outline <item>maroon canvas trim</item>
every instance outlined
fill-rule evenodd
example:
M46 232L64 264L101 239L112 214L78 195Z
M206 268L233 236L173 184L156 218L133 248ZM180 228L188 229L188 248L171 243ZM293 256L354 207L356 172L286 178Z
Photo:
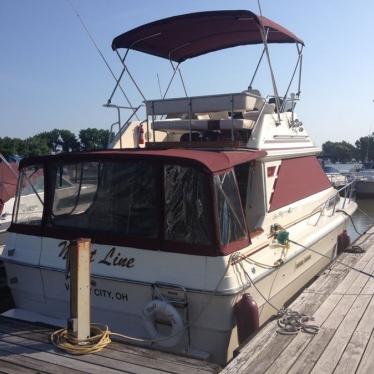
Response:
M225 246L223 246L221 247L221 251L222 255L228 255L236 251L243 249L251 244L251 242L250 240L247 236L241 239L230 243Z
M223 151L209 151L182 149L152 150L143 149L145 150L116 150L85 152L75 152L63 153L56 155L30 157L22 160L20 166L23 167L35 164L63 161L64 162L99 161L115 161L136 160L159 161L171 163L186 164L203 167L207 172L214 173L229 169L236 165L260 158L265 156L266 152L262 150Z
M243 45L263 43L260 28L264 27L269 29L267 43L299 43L304 44L302 40L285 28L270 20L247 10L221 10L193 13L180 15L159 20L143 25L117 36L112 43L112 50L123 48L135 50L179 62L211 52L227 48Z
M208 186L209 196L211 196L211 199L209 200L211 216L212 218L212 223L213 231L212 236L214 240L214 244L216 248L219 248L219 252L222 253L221 249L220 238L220 231L219 226L218 211L217 196L214 184L214 178L213 175L210 179L209 177Z
M331 184L326 175L323 171L320 164L315 156L308 156L282 160L281 167L278 174L277 181L274 187L273 195L271 199L269 213L282 207L332 187Z
M12 223L11 224L7 231L9 232L22 234L27 235L43 236L43 227L40 225L31 225Z
M160 241L156 239L136 238L125 237L111 233L99 233L87 230L67 228L59 228L47 227L43 229L39 226L12 224L8 231L14 233L27 235L40 236L64 240L74 240L80 237L89 237L93 243L106 245L121 246L150 250L177 253L189 255L205 256L214 257L227 255L244 248L250 244L249 238L245 238L231 243L213 252L211 245L192 244L168 241L164 241L162 245Z
M80 237L87 237L91 238L92 243L107 245L131 247L141 249L159 251L185 254L189 255L208 256L212 257L222 255L219 250L212 251L212 245L204 245L184 243L179 242L165 241L161 244L161 240L157 239L137 238L125 237L121 235L117 235L111 232L105 233L103 232L99 233L95 231L80 229L57 227L46 227L16 224L12 224L8 231L10 232L28 235L40 236L64 240L74 240Z

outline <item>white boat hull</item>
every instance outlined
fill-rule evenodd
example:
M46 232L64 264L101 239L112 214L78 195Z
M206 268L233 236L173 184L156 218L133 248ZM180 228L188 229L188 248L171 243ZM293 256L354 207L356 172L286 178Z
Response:
M215 362L223 364L232 357L233 350L238 346L233 307L244 292L249 292L258 304L260 312L260 324L262 324L276 312L258 293L257 289L274 305L280 308L289 300L317 274L329 264L335 255L337 236L347 227L347 219L341 214L334 218L323 216L317 226L310 229L308 236L298 238L299 242L328 257L323 257L311 251L292 245L285 257L285 262L280 268L264 271L260 267L253 273L253 266L245 262L244 267L255 283L255 287L245 280L245 274L238 277L241 267L230 266L225 278L219 283L222 272L213 271L221 261L221 270L228 266L229 256L213 258L166 253L150 255L149 251L127 248L118 248L118 251L130 257L134 252L135 264L142 264L141 268L126 276L120 276L124 269L97 263L105 257L109 246L93 245L96 252L92 265L92 285L91 290L92 322L108 324L111 330L135 337L150 339L142 318L142 311L145 305L151 301L154 296L152 284L160 282L182 285L187 289L188 308L177 309L181 314L185 324L191 325L184 331L180 343L171 350L211 359ZM7 276L16 307L56 319L67 319L69 312L69 283L65 277L65 263L61 250L61 240L26 236L13 234L1 257L6 261ZM272 244L249 258L261 255L268 256L267 264L272 264L285 248ZM170 330L169 326L158 325L159 330L167 334ZM12 247L12 243L16 251L9 257L9 251ZM355 203L350 203L350 208L355 210ZM143 251L148 258L139 255ZM296 228L293 237L297 237Z

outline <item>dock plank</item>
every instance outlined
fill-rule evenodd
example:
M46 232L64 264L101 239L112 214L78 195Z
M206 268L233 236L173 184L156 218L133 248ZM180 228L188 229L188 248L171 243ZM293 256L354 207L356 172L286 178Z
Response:
M0 334L0 350L11 350L19 355L33 358L43 362L51 363L62 366L68 369L76 369L85 372L101 374L105 368L105 373L116 374L125 372L129 374L132 372L112 369L75 359L75 357L62 356L53 352L50 347L47 350L41 343L26 339L5 334Z
M115 368L120 369L121 365L125 364L127 370L133 373L152 374L161 372L170 373L183 373L199 374L212 373L212 370L199 367L179 364L177 359L173 361L169 361L152 357L151 358L136 354L136 355L126 352L106 348L106 349L91 355L83 356L77 356L76 359L94 363ZM11 327L2 325L0 330L8 332L11 335L19 336L46 344L50 347L49 342L49 337L51 330L41 332L29 331L20 331L12 329ZM62 352L58 352L57 354L62 354Z
M128 372L145 374L164 373L175 373L202 374L215 373L219 371L219 366L211 363L207 363L203 361L188 358L152 350L142 349L140 353L138 347L130 347L127 345L119 343L111 343L107 348L97 353L85 356L74 356L75 359L96 364L105 367L121 370L124 366ZM0 332L40 343L44 349L53 349L49 342L49 337L53 330L49 327L35 325L25 322L17 321L5 318L0 318ZM66 355L61 351L56 352L57 355ZM122 347L126 347L125 351Z
M266 371L266 373L278 374L283 373L287 373L314 336L310 334L296 334L298 335L292 336L293 340L287 347L285 347L282 353L273 363ZM328 299L323 302L314 315L314 324L321 325L325 322L342 298L342 295L331 295Z
M25 356L26 355L20 356L18 353L20 348L11 344L4 349L0 350L0 361L5 361L12 364L18 365L22 368L29 368L43 373L60 374L66 373L66 368L61 366L49 363ZM74 369L70 368L68 373L77 374L81 374L84 372Z
M210 372L219 372L219 366L215 364L186 356L162 351L162 352L155 349L146 348L136 345L125 344L117 340L112 342L105 350L115 351L123 353L125 358L127 354L133 355L134 359L138 360L142 358L147 360L147 362L152 362L154 360L164 363L171 363L175 365L181 365L202 370ZM43 334L48 337L54 330L54 328L49 326L39 324L35 324L24 321L16 320L10 318L0 317L0 329L9 328L12 330L6 330L15 334L20 334L29 337L34 336L35 338L39 334ZM180 368L178 372L182 371Z
M374 353L374 338L373 333L370 338L365 351L361 359L360 363L356 372L358 374L363 374L374 373L374 359L373 361Z
M44 373L48 373L42 370L38 370L37 368L29 368L22 365L18 362L17 363L11 362L5 358L6 359L0 358L0 373L15 374L22 374L39 373L43 374Z
M334 373L341 374L354 373L358 367L369 340L374 328L374 299L371 295L371 300L359 324L353 334L337 366Z
M357 298L332 339L326 348L312 371L313 374L322 373L333 373L349 341L370 301L371 297L368 295L359 295Z
M303 291L290 306L291 309L314 316L315 323L322 327L317 335L301 333L297 335L284 337L275 333L277 328L276 321L270 322L245 346L241 348L239 355L228 364L221 374L248 373L284 374L289 373L354 373L358 366L361 372L374 372L370 359L374 353L374 321L368 321L374 313L374 303L373 299L374 281L367 276L349 268L339 263L335 262L322 272L316 281ZM339 257L339 261L356 268L371 273L374 269L374 239L370 233L363 236L355 244L361 245L365 252L360 254L346 253ZM362 355L366 356L366 361L361 361Z

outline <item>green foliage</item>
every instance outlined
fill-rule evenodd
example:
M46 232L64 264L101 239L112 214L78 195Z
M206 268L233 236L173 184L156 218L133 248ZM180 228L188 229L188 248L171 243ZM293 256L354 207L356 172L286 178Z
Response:
M110 131L108 130L99 129L93 128L90 128L86 129L80 130L79 135L80 140L82 149L101 149L106 148L108 143Z
M374 160L374 141L373 136L364 136L366 137L362 137L355 142L356 147L357 151L357 157L362 161L367 161Z
M110 132L106 130L91 128L80 131L79 138L72 132L70 130L60 129L54 129L50 131L42 132L26 139L12 138L8 137L0 138L0 152L6 156L18 154L24 157L38 155L44 155L59 152L63 152L78 151L82 149L88 150L93 149L106 148Z
M333 162L350 162L353 158L357 158L358 153L356 148L351 144L345 141L339 142L335 142L327 141L322 146L322 157L329 158Z
M71 130L59 129L54 129L50 131L45 131L23 140L18 138L0 137L0 152L6 156L17 154L23 156L44 155L59 152L64 152L97 149L102 149L107 147L110 131L101 129L90 128L80 130L78 138ZM355 146L345 141L339 142L326 141L322 146L322 156L329 159L333 162L348 162L354 159L363 161L370 160L374 160L374 140L373 136L366 136L359 139L355 142Z

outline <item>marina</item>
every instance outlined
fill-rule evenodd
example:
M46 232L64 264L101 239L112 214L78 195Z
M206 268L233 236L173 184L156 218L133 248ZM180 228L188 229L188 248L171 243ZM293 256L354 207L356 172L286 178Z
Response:
M200 10L147 19L137 18L112 29L110 48L120 66L112 68L72 0L66 1L115 81L102 108L115 115L115 121L107 129L81 128L79 136L66 129L47 130L27 139L0 138L0 373L182 373L201 374L268 373L374 373L374 318L374 204L374 170L370 158L374 133L352 143L327 141L321 148L310 135L313 129L297 112L301 106L305 41L286 27L264 16L258 0L258 11L236 9ZM206 83L204 67L214 53L216 66L227 64L225 73L240 77L234 85L218 84L224 77L214 73L217 84ZM355 165L347 171L334 166L337 161ZM168 78L158 76L161 64ZM254 52L248 60L246 49Z
M183 14L144 24L114 37L110 46L118 57L122 70L104 107L117 111L118 120L111 127L112 138L106 150L85 150L27 157L20 161L17 193L14 202L13 215L4 248L0 248L0 259L4 264L14 304L11 316L62 326L69 320L69 331L80 340L90 337L90 320L109 326L115 334L123 334L145 346L150 342L160 350L171 351L224 366L233 356L239 346L335 258L349 243L347 228L357 207L353 197L353 182L346 183L338 192L331 184L316 157L321 150L313 141L295 109L301 98L301 82L304 41L286 28L263 16L247 10L219 10ZM228 91L214 94L188 95L180 68L190 60L207 54L240 46L252 48L256 45L263 48L248 86L237 92ZM129 69L131 58L136 52L171 63L172 76L161 98L147 99ZM88 237L90 280L83 289L88 292L81 297L71 295L70 267L73 242ZM294 72L289 78L286 93L280 96L269 49L276 44L292 46ZM143 97L138 106L117 102L125 78L130 79L132 89ZM254 86L261 66L267 70L272 92L261 95L262 85ZM167 97L171 83L180 78L182 96ZM85 310L79 319L72 311L73 300ZM84 326L79 334L80 320Z

